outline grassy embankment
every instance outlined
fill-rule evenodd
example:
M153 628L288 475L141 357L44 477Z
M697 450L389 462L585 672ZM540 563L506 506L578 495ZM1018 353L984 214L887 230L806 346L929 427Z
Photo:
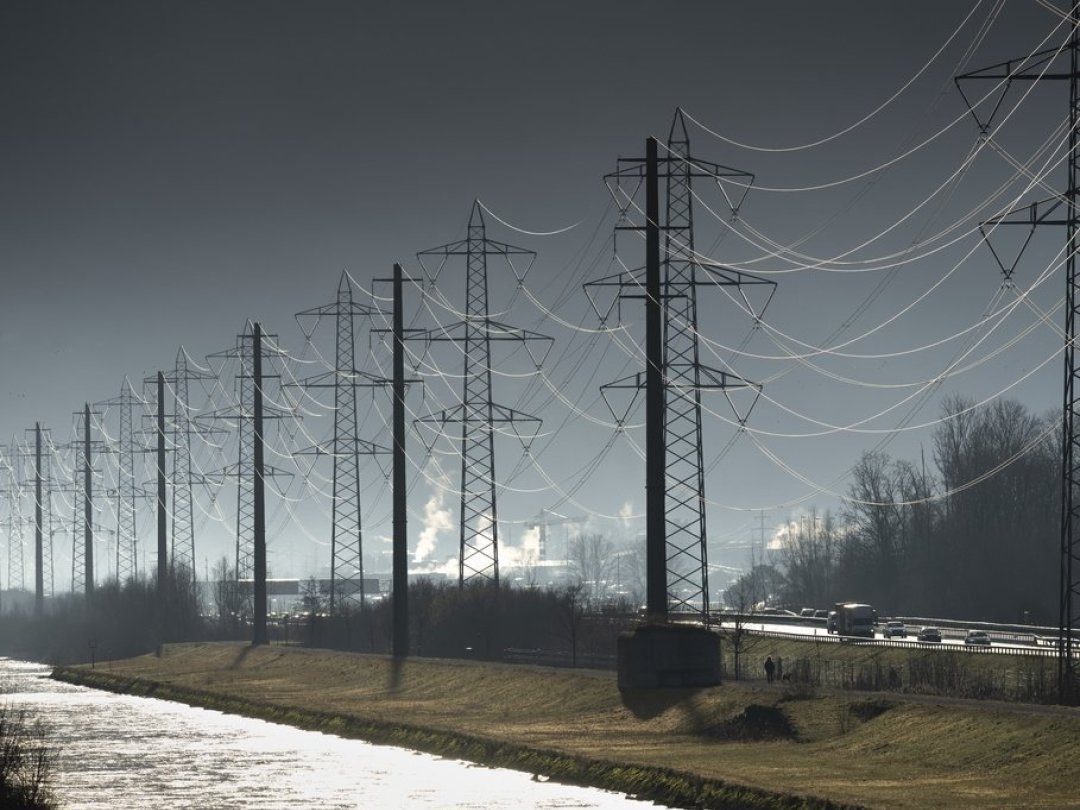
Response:
M989 706L946 700L838 692L815 694L803 687L730 684L707 690L620 694L612 674L533 668L462 661L410 659L397 669L386 657L275 647L253 648L237 644L166 645L161 658L148 656L100 665L94 673L85 667L58 670L59 677L115 690L149 694L340 734L406 746L649 796L661 801L719 807L940 807L1079 806L1073 758L1080 742L1080 713L1073 710L1018 706Z
M926 644L916 649L882 644L836 643L830 639L808 637L800 640L754 634L745 640L742 671L761 678L761 663L767 654L784 662L783 671L804 682L847 689L878 690L972 698L986 698L1036 703L1053 703L1057 695L1057 662L1055 658L1033 653L998 654L982 648L968 649L951 645ZM725 644L724 649L729 671L733 671L731 644Z

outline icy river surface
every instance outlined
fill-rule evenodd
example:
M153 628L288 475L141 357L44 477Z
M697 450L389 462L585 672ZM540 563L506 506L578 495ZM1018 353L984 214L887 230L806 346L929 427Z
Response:
M640 810L656 806L610 792L536 780L529 773L482 767L392 747L375 745L156 699L118 695L52 681L47 666L0 658L0 684L8 707L26 709L28 717L42 721L55 751L53 784L64 808L321 808L629 808Z

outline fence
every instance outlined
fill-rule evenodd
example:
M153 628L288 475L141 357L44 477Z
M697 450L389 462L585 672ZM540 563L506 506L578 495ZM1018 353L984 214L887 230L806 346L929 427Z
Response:
M1038 649L1024 650L915 642L841 639L835 636L810 637L793 633L748 631L749 644L744 640L737 672L731 643L724 645L725 678L763 679L764 642L781 640L799 643L798 652L781 657L770 651L776 666L776 676L799 686L926 694L1037 703L1052 703L1058 696L1057 650Z

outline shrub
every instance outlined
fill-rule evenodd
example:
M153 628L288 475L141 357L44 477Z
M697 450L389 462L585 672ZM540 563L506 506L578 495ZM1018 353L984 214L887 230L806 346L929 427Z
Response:
M57 806L50 787L52 756L46 743L45 734L39 723L28 723L25 710L14 710L9 706L0 706L0 808L53 808Z

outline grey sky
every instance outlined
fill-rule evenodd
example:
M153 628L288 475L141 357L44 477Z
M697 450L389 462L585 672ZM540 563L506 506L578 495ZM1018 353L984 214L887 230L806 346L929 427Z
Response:
M693 153L756 173L760 187L804 187L857 175L936 132L965 110L950 78L972 44L968 69L1027 53L1059 20L1038 2L1010 2L980 39L994 3L463 3L114 3L7 2L0 5L0 364L0 435L6 440L41 420L66 442L73 409L116 395L125 374L135 381L171 365L180 343L197 359L232 345L247 318L259 320L299 357L305 349L292 314L331 300L343 267L365 287L398 259L415 269L415 251L462 237L473 197L525 230L546 231L581 222L567 234L543 238L516 233L488 218L490 237L539 251L527 287L548 307L587 279L618 270L610 261L611 205L600 178L623 156L639 155L646 135L666 136L675 105L732 140L770 147L808 143L842 130L876 108L922 68L975 5L971 20L911 88L866 124L821 147L782 154L734 148L692 125ZM964 121L888 171L820 192L752 192L742 220L783 245L796 242L807 255L835 257L889 227L942 183L978 142L974 122ZM812 346L855 337L904 309L977 245L974 236L895 272L783 274L767 322ZM802 509L836 507L836 500L782 469L744 436L718 461L733 431L719 419L708 420L710 529L720 543L749 536L763 506L770 526ZM717 350L748 378L770 382L750 425L775 434L820 431L783 408L845 426L897 403L912 390L850 385L803 364L742 358ZM921 304L848 351L882 354L944 338L976 322L998 289L999 273L982 247ZM595 390L624 366L621 350L559 326L519 294L505 320L554 335L551 380L597 419L608 419ZM612 432L574 416L544 389L497 379L495 398L540 413L558 436L544 439L540 464L564 486L603 446ZM796 438L762 435L759 441L813 483L844 489L843 470L907 418L909 405L862 426L883 431ZM988 148L960 181L893 232L849 258L877 256L908 247L962 217L1013 170ZM1060 349L1060 336L1046 324L969 372L935 386L912 423L934 420L944 393L991 396ZM621 438L563 513L642 511L644 467ZM937 350L886 359L810 358L830 373L879 385L934 377L957 355L962 340ZM999 140L1023 161L1065 115L1063 87L1036 90ZM561 499L540 474L526 469L512 483L501 510L512 543L522 521ZM762 252L698 208L698 248L727 263L754 261ZM716 292L703 293L703 333L727 347L741 347L751 324ZM1055 359L1010 393L1041 413L1060 406L1060 361ZM968 359L982 358L1038 319L1024 303ZM909 459L931 446L929 429L898 435L886 449ZM1043 235L1017 284L1030 283L1062 239ZM559 316L595 329L582 294L562 297ZM1045 310L1062 297L1060 272L1031 296ZM298 560L323 553L286 527L278 546L295 546ZM432 488L420 481L413 492L414 538ZM446 270L444 294L461 305L461 267ZM514 291L493 265L492 294L505 304ZM744 350L775 355L779 350L758 330ZM640 263L640 248L623 235L619 254L630 267ZM200 550L214 557L228 547L223 531ZM386 519L386 498L370 507L373 520ZM444 402L453 391L433 385L429 396ZM443 531L440 548L452 551L455 533ZM781 269L783 262L758 261L747 268ZM460 374L451 352L438 362ZM306 428L325 436L326 418ZM500 471L518 463L508 449Z

